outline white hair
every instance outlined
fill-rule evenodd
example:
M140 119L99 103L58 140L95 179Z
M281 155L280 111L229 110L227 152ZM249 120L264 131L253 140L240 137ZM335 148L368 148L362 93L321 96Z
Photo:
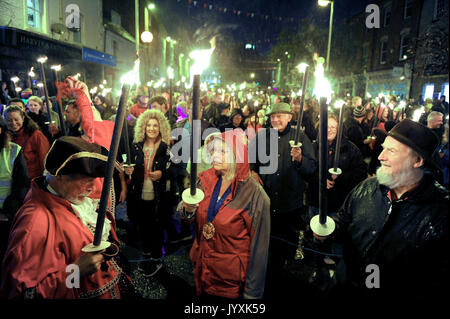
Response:
M435 117L439 116L443 118L443 114L440 112L436 111L432 111L432 113L431 111L427 118L427 124L431 119L432 121Z

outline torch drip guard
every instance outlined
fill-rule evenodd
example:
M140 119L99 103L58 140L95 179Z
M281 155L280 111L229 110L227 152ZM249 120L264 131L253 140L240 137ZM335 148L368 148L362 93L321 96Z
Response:
M91 253L100 251L104 250L110 246L111 244L110 242L106 241L101 241L99 245L97 246L92 243L82 248L82 251L86 253Z
M327 215L326 223L324 224L320 224L319 219L319 215L316 215L311 219L310 224L311 229L316 235L324 237L329 236L335 229L335 223L333 219L328 216Z
M203 191L200 189L196 188L196 192L195 195L191 195L190 190L190 188L188 188L183 191L182 196L183 201L187 204L194 205L200 203L204 198L205 197Z

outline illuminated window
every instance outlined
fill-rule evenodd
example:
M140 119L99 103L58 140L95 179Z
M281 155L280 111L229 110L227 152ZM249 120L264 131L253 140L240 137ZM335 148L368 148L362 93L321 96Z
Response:
M425 100L425 99L429 98L433 99L434 91L434 84L425 84L424 87L423 99Z
M40 0L27 0L27 18L28 26L34 28L39 29L42 27L41 26L42 5Z
M402 36L401 34L400 48L400 52L399 59L400 61L408 59L407 58L407 51L410 44L410 38L409 34L403 34Z
M449 93L449 83L447 82L442 85L441 92L439 93L439 97L437 98L440 98L443 94L446 98L446 101L448 101Z

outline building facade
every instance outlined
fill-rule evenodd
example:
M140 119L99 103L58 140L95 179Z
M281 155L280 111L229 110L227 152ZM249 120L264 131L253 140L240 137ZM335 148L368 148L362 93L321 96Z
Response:
M423 99L426 85L430 88L427 92L429 94L432 85L434 89L432 96L437 97L448 88L448 2L437 0L384 0L377 3L379 10L379 28L368 28L365 23L369 13L363 12L348 20L344 25L339 27L336 38L334 42L340 63L333 70L337 80L334 84L335 91L342 95L349 94L363 96L375 96L382 92L386 95L392 94L404 98L412 97L418 99Z

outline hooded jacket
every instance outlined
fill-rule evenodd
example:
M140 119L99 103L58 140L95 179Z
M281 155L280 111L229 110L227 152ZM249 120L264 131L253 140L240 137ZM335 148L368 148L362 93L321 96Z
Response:
M26 161L27 171L28 169L28 175L31 180L42 175L44 171L44 160L46 155L50 148L49 142L42 132L37 128L31 135L24 132L24 128L22 128L13 135L12 141L22 147L23 154Z
M382 293L384 297L388 293L401 297L410 296L417 297L436 293L443 288L447 289L449 280L448 271L448 241L449 237L448 218L448 207L449 201L448 192L441 185L437 184L431 175L425 174L417 188L406 193L398 200L392 200L390 188L379 184L376 178L369 178L355 187L347 197L342 207L333 219L337 222L334 236L344 242L344 255L345 267L338 267L336 274L339 281L350 283L368 293ZM366 273L366 267L372 264L378 266L380 275L380 289L366 289L366 278L371 273Z
M207 222L208 209L215 186L219 179L215 169L211 168L199 174L199 186L203 189L205 196L198 208L195 215L196 227L196 238L190 253L194 268L194 275L198 294L204 293L229 298L237 298L242 296L246 298L263 298L270 232L269 198L256 180L249 176L248 154L244 134L240 132L227 132L220 135L233 150L237 159L236 173L231 185L231 192L227 197L212 222L215 228L215 236L208 240L202 234L203 227ZM229 144L226 136L232 136L233 145Z

